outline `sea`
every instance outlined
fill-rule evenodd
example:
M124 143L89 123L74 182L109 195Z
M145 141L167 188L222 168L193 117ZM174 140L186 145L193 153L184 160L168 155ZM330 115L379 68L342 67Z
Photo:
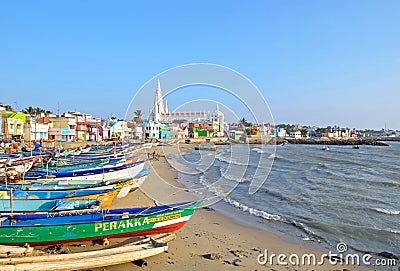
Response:
M330 146L330 150L322 150L322 145L303 145L287 144L283 146L236 144L219 146L217 151L203 150L193 150L169 157L174 160L174 166L179 172L179 181L200 199L204 200L203 205L219 210L224 214L242 222L253 221L254 226L274 232L289 241L307 242L333 247L340 243L345 243L349 249L360 252L377 254L384 251L400 256L400 142L388 142L389 146L362 146L358 149L348 146Z

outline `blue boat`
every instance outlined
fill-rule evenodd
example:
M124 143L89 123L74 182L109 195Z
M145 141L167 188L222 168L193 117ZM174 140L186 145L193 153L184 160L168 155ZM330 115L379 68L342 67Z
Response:
M51 173L52 177L56 178L71 177L76 177L97 174L101 174L109 172L116 171L129 168L140 164L144 162L145 161L141 161L139 162L135 162L130 164L122 163L115 164L102 167L95 167L91 168L74 170L70 171L58 172L53 172ZM25 175L25 179L28 180L44 178L48 177L48 175L44 172L34 171L30 170L32 171L28 171Z
M0 199L0 213L31 212L39 212L60 211L90 209L94 208L99 209L101 205L101 200L93 199L79 199L81 200L73 199L75 200L61 199L56 200L54 199L29 199L31 200L23 199L12 199L14 200L6 199Z
M102 194L103 193L107 193L115 190L115 188L110 188L106 189L98 189L94 190L90 189L81 189L59 190L16 190L12 192L12 200L21 199L64 199L76 197L85 197ZM10 190L1 190L0 200L10 200Z

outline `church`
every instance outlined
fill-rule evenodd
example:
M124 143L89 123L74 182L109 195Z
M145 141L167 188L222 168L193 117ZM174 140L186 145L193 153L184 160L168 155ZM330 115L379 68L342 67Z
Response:
M190 123L202 123L204 127L212 127L208 129L216 136L220 136L224 134L224 114L219 110L219 106L217 103L215 111L211 113L203 111L174 112L169 112L167 102L166 100L164 105L160 81L158 78L156 91L154 99L154 103L150 110L149 119L144 123L145 137L147 138L162 139L166 139L170 138L168 126L187 125Z

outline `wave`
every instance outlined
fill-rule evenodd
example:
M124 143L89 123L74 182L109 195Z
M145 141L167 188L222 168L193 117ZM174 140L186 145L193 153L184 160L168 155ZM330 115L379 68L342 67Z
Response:
M272 220L280 222L287 224L289 224L301 230L308 235L312 237L312 239L319 239L324 241L326 242L328 241L324 238L320 236L303 223L295 220L286 218L283 216L276 214L272 214L265 211L250 207L233 199L229 197L222 197L222 200L231 205L243 211L255 216L260 217L267 220Z
M377 211L377 212L386 214L391 215L400 215L400 210L393 210L382 208L373 208L373 210Z
M248 181L250 181L249 179L244 177L245 170L244 172L241 172L242 177L236 175L232 175L225 172L228 170L224 170L220 167L219 166L219 170L222 177L228 180L231 180L236 182L241 183Z
M322 240L326 241L325 239L320 237L317 233L313 231L303 223L292 219L291 221L290 219L290 224L303 231L307 234L313 236L315 238L324 239Z
M231 158L226 158L219 156L214 157L219 161L227 164L231 164L241 166L252 166L248 164L250 163L249 162L245 163L238 161L236 161Z
M222 199L227 203L235 207L240 209L245 212L248 212L249 214L269 220L282 221L286 221L279 215L275 214L271 214L265 211L259 210L255 208L250 207L233 199L229 197L223 197Z

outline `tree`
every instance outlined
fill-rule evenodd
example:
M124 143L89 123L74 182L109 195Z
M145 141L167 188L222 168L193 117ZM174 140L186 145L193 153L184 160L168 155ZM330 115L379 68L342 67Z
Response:
M249 122L243 117L244 118L240 119L239 123L243 126L248 127L246 126L250 126L253 124Z
M143 122L142 117L142 110L139 109L134 112L135 116L133 119L133 121L137 123L141 123Z
M31 106L30 106L26 108L21 111L26 114L33 115L35 114L35 109Z
M11 105L4 105L6 111L13 111L13 109Z
M51 113L51 111L47 110L37 107L35 108L31 106L28 107L22 110L23 113L35 116L41 115L39 114L43 113Z

